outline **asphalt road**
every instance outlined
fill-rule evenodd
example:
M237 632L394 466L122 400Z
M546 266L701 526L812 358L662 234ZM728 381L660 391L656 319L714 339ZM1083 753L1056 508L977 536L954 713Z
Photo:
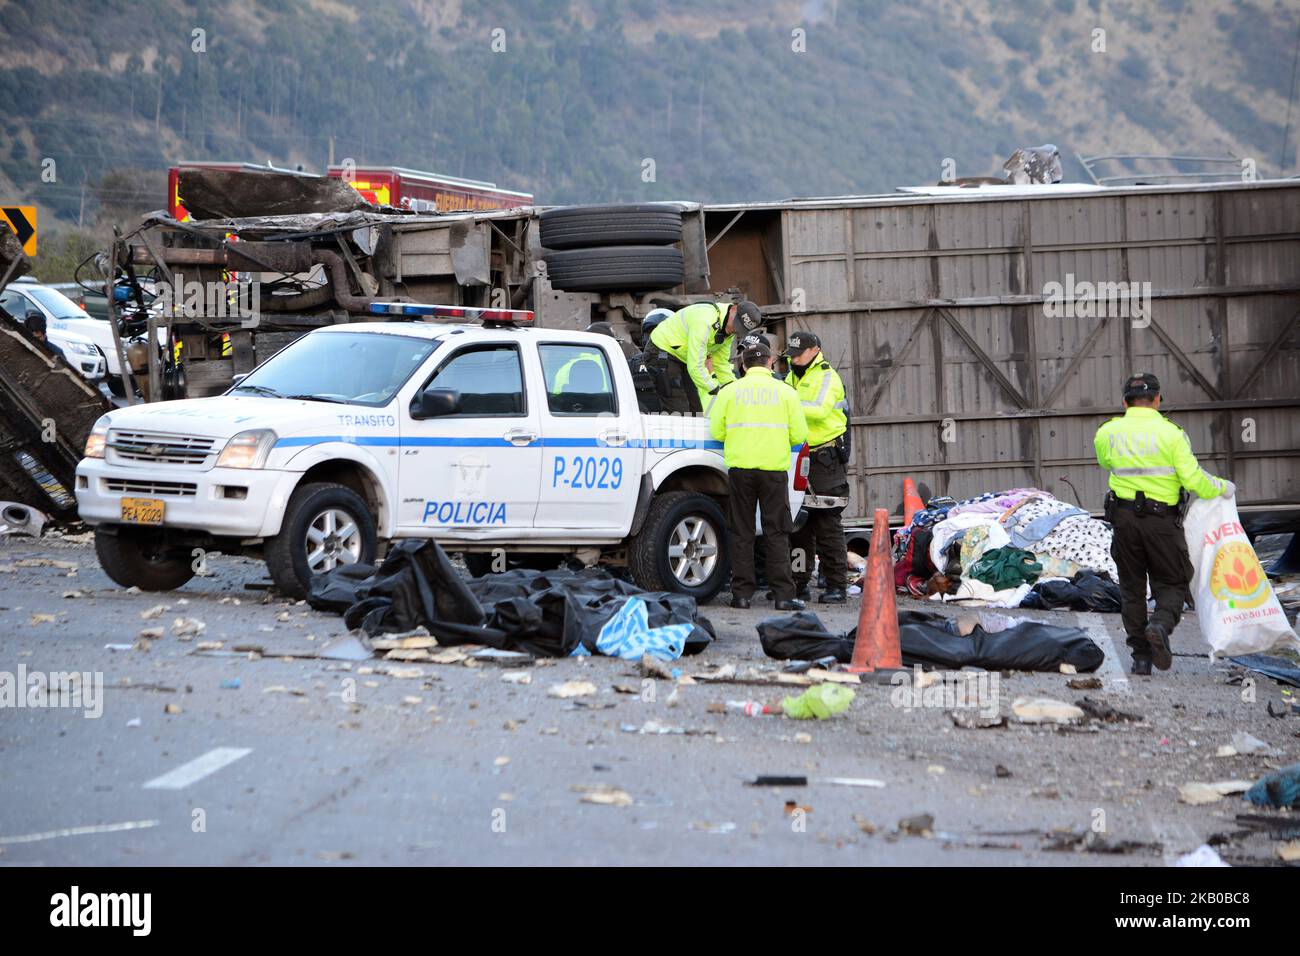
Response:
M1210 664L1193 615L1174 634L1175 669L1152 678L1130 678L1117 615L1005 611L1088 628L1108 652L1102 690L1072 691L1061 674L1003 674L998 695L1004 716L1016 697L1099 698L1144 720L1066 729L1018 724L992 729L959 729L939 706L907 710L891 704L891 686L862 686L848 712L821 723L711 712L728 699L780 700L781 687L691 684L643 683L637 665L610 659L568 659L531 665L529 684L507 683L502 664L405 664L297 659L346 634L340 619L244 586L266 580L260 563L217 557L208 576L165 595L129 594L106 580L88 544L59 540L0 539L0 673L74 671L103 674L102 715L66 708L0 708L0 865L289 864L703 864L1166 865L1216 834L1242 833L1233 818L1249 809L1237 796L1197 807L1178 802L1178 786L1192 781L1251 780L1300 758L1300 718L1267 716L1293 699L1268 679L1257 680L1253 701L1228 679L1234 668ZM767 668L753 625L770 611L737 612L716 603L706 608L720 638L704 655L676 663L686 676L727 664ZM1116 855L1043 849L1058 829L1147 845ZM1219 848L1230 863L1276 863L1273 839L1237 834ZM1241 729L1267 742L1274 755L1214 756ZM568 700L548 696L548 687L584 679L599 688L595 696ZM807 775L809 786L776 788L745 785L758 774ZM583 802L600 786L627 795L626 805ZM822 615L833 630L852 625L856 608ZM932 814L929 831L909 834L900 819ZM880 789L818 782L837 777L876 779ZM628 732L649 722L687 731L662 735ZM176 634L178 617L203 622L201 635ZM154 626L165 631L144 650L138 634ZM390 667L418 668L422 676L393 676ZM232 651L243 644L265 648L262 656ZM222 642L220 652L199 651L199 642Z

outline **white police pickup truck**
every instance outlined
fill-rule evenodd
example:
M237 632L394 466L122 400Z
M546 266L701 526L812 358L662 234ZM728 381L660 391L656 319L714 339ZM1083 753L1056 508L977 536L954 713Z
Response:
M480 326L390 321L323 327L296 340L221 396L132 406L110 412L97 421L77 470L76 493L81 519L94 526L97 553L104 570L116 583L152 591L179 588L197 572L206 552L263 554L274 582L286 594L302 596L312 576L343 564L375 561L382 541L429 537L465 555L472 571L503 570L507 560L578 558L628 566L638 585L710 599L728 580L731 565L724 514L727 489L721 444L711 439L705 418L641 414L631 372L616 341L604 335L520 327L532 313L423 306L426 315L478 315ZM807 447L792 449L791 508L796 512L804 494Z

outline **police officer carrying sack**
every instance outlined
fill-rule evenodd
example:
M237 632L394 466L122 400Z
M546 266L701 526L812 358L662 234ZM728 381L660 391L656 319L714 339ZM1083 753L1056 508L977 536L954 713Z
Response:
M755 551L755 507L759 509L766 550L765 561L767 579L775 599L775 609L784 611L803 610L806 605L795 599L795 587L789 562L789 536L792 526L788 489L791 449L805 442L808 429L795 391L771 375L772 355L770 349L758 345L742 352L743 377L720 393L710 415L712 437L723 442L729 489L729 528L732 558L732 608L750 608L756 586Z
M796 389L808 426L808 441L810 445L809 496L805 499L806 523L792 538L794 573L800 600L809 600L814 553L819 559L826 578L826 589L818 600L822 604L845 603L848 580L847 552L841 518L850 494L847 466L850 456L847 408L843 383L822 353L820 339L812 332L796 331L788 337L785 355L791 364L788 382Z
M735 380L731 364L731 355L736 332L747 333L762 327L762 314L755 304L747 300L739 303L721 302L696 303L679 310L656 326L651 334L651 342L662 354L670 396L665 411L684 413L697 412L708 413L713 400L724 386Z
M1185 489L1203 499L1235 496L1235 484L1201 470L1183 430L1160 414L1160 384L1154 375L1147 373L1130 377L1124 384L1125 415L1106 421L1096 432L1094 443L1098 464L1110 473L1105 515L1113 528L1111 553L1119 573L1123 622L1133 659L1132 673L1150 676L1152 666L1167 671L1173 662L1168 638L1178 624L1193 574L1182 524L1181 503ZM1156 608L1148 620L1146 597L1148 577Z

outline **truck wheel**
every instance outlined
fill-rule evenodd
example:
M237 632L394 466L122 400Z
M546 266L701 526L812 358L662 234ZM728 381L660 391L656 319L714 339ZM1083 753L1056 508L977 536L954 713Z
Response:
M295 490L287 505L280 533L265 542L265 559L273 581L284 594L298 598L306 597L311 578L342 565L374 562L377 548L377 534L374 521L364 500L350 489L338 483L319 482L305 485Z
M668 289L678 286L684 281L684 266L682 252L673 247L640 245L636 246L614 246L602 248L582 248L549 252L544 256L550 283L557 290L574 292L591 292L612 290L638 292Z
M650 591L672 591L693 596L700 603L706 602L719 592L730 576L730 551L723 511L717 503L706 495L685 491L676 491L655 497L642 529L630 545L629 562L633 578L637 585Z
M656 203L597 206L577 206L554 209L540 215L540 236L542 246L549 249L562 250L584 247L633 245L670 245L682 240L682 211L673 205Z
M160 532L127 527L97 528L95 532L95 549L100 565L110 579L124 587L138 587L143 591L168 591L181 587L194 576L195 570L187 552L179 557L171 556L164 546L164 538Z
M555 570L563 564L565 555L558 553L507 553L506 570L527 569L541 571ZM481 577L495 572L493 567L494 555L490 553L476 552L467 552L462 555L469 573L474 577Z

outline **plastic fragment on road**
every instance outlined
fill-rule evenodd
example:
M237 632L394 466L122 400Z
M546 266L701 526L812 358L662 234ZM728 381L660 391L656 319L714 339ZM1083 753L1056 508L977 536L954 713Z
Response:
M1047 698L1018 698L1012 702L1012 710L1017 720L1023 723L1051 723L1066 724L1078 722L1085 716L1084 711L1077 706Z
M573 680L551 686L546 693L550 697L565 699L594 695L598 692L596 686L589 681Z
M1230 794L1246 792L1251 786L1250 782L1241 780L1228 780L1209 783L1201 782L1192 782L1184 784L1179 787L1179 801L1192 805L1200 805L1215 802Z
M576 785L570 789L581 794L580 802L609 806L631 806L634 801L629 793L609 785L588 786Z
M785 716L794 719L814 719L824 720L847 709L857 694L852 688L839 684L828 684L811 687L797 697L785 697L782 701L782 710Z

